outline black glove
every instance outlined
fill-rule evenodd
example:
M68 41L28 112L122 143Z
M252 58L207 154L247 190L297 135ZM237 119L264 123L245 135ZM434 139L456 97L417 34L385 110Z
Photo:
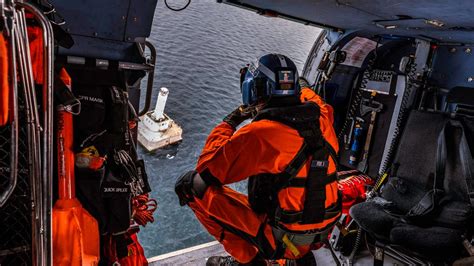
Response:
M244 121L252 117L251 112L242 112L246 107L245 105L241 105L236 109L225 117L223 120L225 122L232 126L234 129Z
M299 77L298 79L298 83L301 89L304 88L311 88L311 87L308 81L303 77Z
M197 173L197 171L192 170L194 171L189 171L184 174L177 179L175 186L175 192L179 198L179 202L180 206L183 206L194 200L193 197L192 186L193 188L193 181L194 177Z

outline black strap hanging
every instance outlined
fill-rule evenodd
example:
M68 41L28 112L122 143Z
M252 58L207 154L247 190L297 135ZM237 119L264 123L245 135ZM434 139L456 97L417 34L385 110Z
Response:
M317 145L319 146L313 154L306 184L306 195L304 205L303 218L301 223L304 224L321 223L324 219L325 213L326 191L326 183L322 182L327 173L329 163L328 159L329 155L327 151L323 145Z

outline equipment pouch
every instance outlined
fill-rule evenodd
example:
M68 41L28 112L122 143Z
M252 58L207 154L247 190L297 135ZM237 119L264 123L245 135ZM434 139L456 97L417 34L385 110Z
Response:
M126 132L128 129L128 120L129 116L128 111L129 106L128 105L128 98L127 93L122 90L122 89L118 87L113 86L109 88L108 95L107 113L108 115L107 126L109 133L115 133L120 134Z
M113 234L126 231L130 227L131 211L131 198L130 187L114 175L112 171L108 170L102 183L101 188L101 193L106 212L107 221L107 232Z
M275 180L275 176L268 174L261 174L259 175L251 176L248 181L248 197L249 203L253 211L259 214L263 214L274 215L273 212L278 204L278 196L274 190Z

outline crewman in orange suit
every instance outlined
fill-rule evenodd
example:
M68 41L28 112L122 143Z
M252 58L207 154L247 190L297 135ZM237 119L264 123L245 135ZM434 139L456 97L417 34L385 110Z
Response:
M202 224L224 247L231 257L212 256L207 261L207 265L266 265L267 260L287 259L296 261L296 265L316 265L315 259L310 251L313 245L326 239L328 231L340 217L341 203L336 181L336 154L338 150L338 142L333 126L333 109L314 92L303 78L299 78L295 64L285 56L277 54L268 54L260 58L256 64L251 64L241 70L241 88L244 104L225 117L211 132L200 155L196 169L186 173L177 180L175 190L182 206L188 205ZM249 196L236 192L225 185L248 179ZM252 122L236 130L241 123L251 117Z

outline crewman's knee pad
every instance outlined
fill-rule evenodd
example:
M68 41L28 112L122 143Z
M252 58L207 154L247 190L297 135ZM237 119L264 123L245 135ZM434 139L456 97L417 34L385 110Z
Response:
M192 201L195 196L201 199L206 191L208 186L205 182L201 177L197 171L191 171L187 172L177 179L175 186L175 193L179 196L180 205L183 206L187 204Z
M194 176L192 185L192 189L194 196L198 197L200 200L203 197L208 187L208 186L199 173L196 173Z

